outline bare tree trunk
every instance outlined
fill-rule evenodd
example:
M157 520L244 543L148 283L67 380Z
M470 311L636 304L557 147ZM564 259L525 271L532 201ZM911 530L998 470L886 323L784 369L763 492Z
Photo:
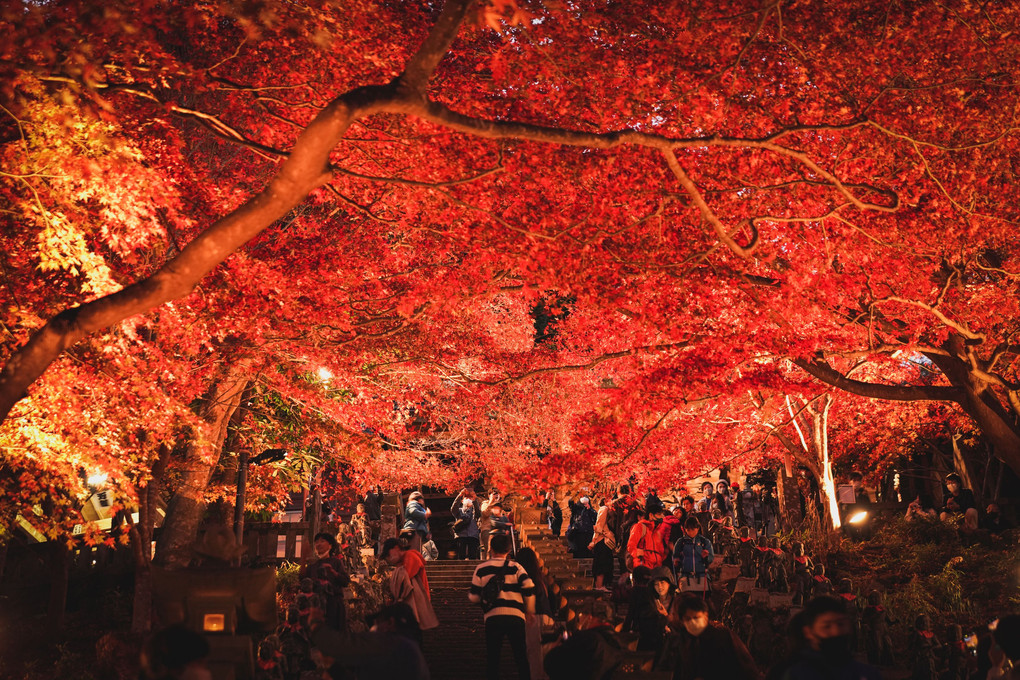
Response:
M213 471L218 463L228 431L228 424L239 404L248 380L246 363L241 362L233 365L226 376L213 386L203 411L203 418L209 425L209 438L213 455L205 455L208 448L193 440L187 447L181 482L169 504L163 530L156 546L155 563L168 568L182 568L188 565L191 557L191 548L196 539L204 505L204 495Z
M135 584L132 613L132 632L145 633L151 631L152 613L151 544L158 507L158 501L164 473L171 455L170 448L165 444L160 446L150 472L150 480L139 496L139 522L132 526L130 536L133 549L135 565Z
M996 457L1020 475L1020 434L1013 411L1003 406L993 391L973 373L970 364L962 359L966 351L963 347L963 340L957 336L951 336L943 346L954 356L946 356L938 354L927 354L954 386L961 390L962 396L957 402L979 427L983 438L990 444Z
M841 523L828 447L827 427L828 423L828 414L832 401L831 396L827 395L825 399L825 404L822 413L813 412L815 443L816 449L822 462L822 490L825 501L825 512L829 519L832 527L836 529L840 529Z

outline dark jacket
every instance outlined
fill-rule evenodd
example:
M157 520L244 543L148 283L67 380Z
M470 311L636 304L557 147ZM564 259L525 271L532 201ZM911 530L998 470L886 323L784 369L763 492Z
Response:
M572 499L568 501L571 512L571 526L583 535L590 536L594 533L594 526L597 516L595 510L589 505L585 505Z
M783 680L881 680L881 676L876 669L868 665L852 659L841 666L830 665L817 651L811 648L806 648L800 654L797 661L789 668L783 676Z
M609 680L624 658L624 653L612 632L607 626L579 631L546 653L543 666L550 680Z
M699 533L692 538L685 535L674 545L673 558L674 570L677 575L690 575L703 576L714 559L714 551L711 541ZM703 550L708 550L708 556L704 558L701 554Z
M563 519L563 511L558 501L551 501L547 498L542 506L548 509L548 525L550 529L555 535L559 535L562 527Z
M382 494L372 491L368 491L363 500L366 514L368 515L370 520L377 521L381 519Z
M962 513L971 508L976 508L976 503L973 491L969 489L960 488L956 496L947 493L945 497L945 503L943 509L944 512L951 513L958 512Z
M697 637L690 635L685 629L669 634L655 665L656 670L673 670L673 680L694 680L698 678L705 680L759 680L760 674L747 648L732 632L720 624L713 622Z
M451 507L451 513L455 521L466 520L467 524L462 527L461 530L454 530L455 537L460 538L480 538L480 533L478 522L481 514L480 503L476 500L473 501L469 509L465 511L463 504L463 493L456 495Z
M358 677L385 678L399 678L403 680L429 680L430 674L427 664L418 645L409 639L397 633L369 632L358 634L344 634L325 626L319 626L311 635L312 644L329 657L337 659L335 666L357 670Z

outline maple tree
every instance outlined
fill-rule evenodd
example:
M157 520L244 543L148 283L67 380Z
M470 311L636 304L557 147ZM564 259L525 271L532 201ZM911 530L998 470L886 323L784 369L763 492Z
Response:
M984 5L761 3L474 3L443 3L281 4L106 3L101 9L70 1L7 8L2 22L14 39L4 50L3 277L8 294L0 391L7 487L23 495L23 515L56 486L80 496L79 470L99 466L114 472L125 502L134 504L164 446L174 451L170 474L178 507L161 552L171 554L192 535L224 448L274 446L278 416L228 442L227 431L247 388L300 412L299 447L318 439L363 477L451 485L480 472L523 486L636 469L664 486L738 456L749 463L782 450L763 435L784 419L747 393L808 394L808 374L839 390L886 400L932 400L960 404L1003 462L1020 471L1017 385L1016 98L1016 7ZM551 304L557 334L535 340L533 307ZM320 367L329 369L333 391L307 378ZM41 491L26 479L59 479Z

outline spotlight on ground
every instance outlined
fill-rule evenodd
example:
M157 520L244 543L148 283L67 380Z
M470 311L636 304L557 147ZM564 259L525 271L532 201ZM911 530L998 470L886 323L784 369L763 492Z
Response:
M870 514L866 511L861 510L857 512L850 517L847 521L848 524L857 525L864 523L868 518Z

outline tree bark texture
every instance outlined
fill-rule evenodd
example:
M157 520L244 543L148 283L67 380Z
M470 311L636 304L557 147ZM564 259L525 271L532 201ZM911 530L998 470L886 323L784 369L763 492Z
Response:
M173 569L187 567L191 557L191 548L196 539L204 505L204 495L213 471L217 464L227 435L229 421L239 405L248 380L247 367L243 362L232 366L224 377L211 388L202 414L209 427L212 455L203 455L209 448L194 440L188 445L182 472L182 479L169 504L162 532L156 546L155 562L164 567Z
M139 522L132 527L130 536L135 559L134 593L132 611L132 631L138 633L147 633L151 630L152 618L151 544L158 508L158 501L164 473L171 455L170 448L165 444L160 446L156 459L153 463L149 482L139 495Z

